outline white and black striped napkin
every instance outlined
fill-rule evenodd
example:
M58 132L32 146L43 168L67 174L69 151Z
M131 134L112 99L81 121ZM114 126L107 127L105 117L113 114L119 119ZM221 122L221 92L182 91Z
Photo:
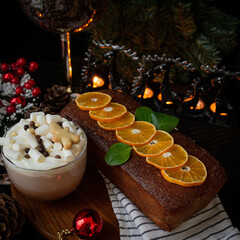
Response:
M215 197L205 208L188 220L170 232L162 230L142 213L119 189L104 176L103 176L108 192L112 205L113 210L119 222L120 236L120 240L156 240L160 239L175 240L202 240L206 239L211 240L240 240L240 233L238 229L233 227L232 223L222 205L218 196Z

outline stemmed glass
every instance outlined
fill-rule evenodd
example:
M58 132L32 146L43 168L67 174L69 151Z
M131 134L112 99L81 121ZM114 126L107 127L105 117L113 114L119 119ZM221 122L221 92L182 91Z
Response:
M71 62L70 39L70 34L82 31L94 22L101 15L107 4L107 0L19 0L21 7L28 17L36 24L46 30L52 32L60 34L61 41L62 57L66 64L66 76L68 84L69 84L68 89L71 93L72 81L72 69Z

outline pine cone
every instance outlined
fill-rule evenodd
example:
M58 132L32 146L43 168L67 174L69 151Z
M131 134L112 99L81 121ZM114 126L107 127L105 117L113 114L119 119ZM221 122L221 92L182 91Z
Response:
M25 221L25 217L24 212L20 204L11 197L1 192L0 197L0 240L2 239L7 240L11 239L11 238L21 232L22 228L23 225Z
M53 110L51 106L46 106L46 105L42 103L38 106L34 106L28 110L28 111L24 113L24 117L25 119L29 118L31 113L34 112L40 112L40 111L45 113L46 114L59 114L58 112L54 111Z
M54 84L52 87L53 88L48 88L44 96L44 105L52 109L51 110L51 111L56 112L60 112L63 107L70 101L70 94L71 93L67 92L67 88L63 86Z

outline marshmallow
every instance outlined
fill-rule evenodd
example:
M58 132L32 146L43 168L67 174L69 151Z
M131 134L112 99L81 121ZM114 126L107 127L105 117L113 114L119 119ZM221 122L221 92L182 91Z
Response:
M59 151L57 150L62 150L62 144L59 142L55 142L53 145L53 149Z
M44 112L34 112L30 114L30 120L35 121L36 121L37 117L39 116L43 116L44 117L45 116Z
M70 132L72 133L76 133L76 128L74 129L70 123L69 121L64 121L62 125L63 128L68 127Z
M72 161L74 158L74 156L71 150L67 150L63 149L64 158L68 161Z
M49 124L53 122L62 122L62 117L58 115L53 115L47 114L46 116L46 120L48 124Z
M15 143L25 145L25 147L28 147L28 145L23 137L24 136L19 134L15 137L13 137L14 144Z
M11 149L5 148L4 151L4 155L10 160L19 160L23 157L22 156L21 152L15 151Z
M59 150L55 150L51 148L49 151L50 156L55 157L56 155L60 155L62 160L64 158L63 155L63 151Z
M23 137L26 142L30 147L35 148L39 145L38 144L37 140L33 134L29 132L27 132L23 130L21 131L20 129L19 134L20 136L19 136L18 140L22 139L21 138L20 135L21 136Z
M29 152L28 153L29 156L33 159L39 162L43 162L45 159L44 155L38 151L38 150L34 148L30 148Z
M46 149L51 148L53 145L54 144L50 141L49 140L46 136L41 136L42 141L43 139L43 144Z
M17 126L20 128L21 128L25 125L28 125L29 123L30 122L25 119L21 119L18 124Z
M62 118L62 122L67 121L67 119L66 118Z
M74 132L75 134L77 130L77 129L75 125L71 120L70 122L69 122Z
M42 135L40 136L47 134L49 130L49 126L46 124L43 125L35 129L36 136L37 135Z
M21 151L27 147L27 145L23 143L24 144L16 143L15 143L12 145L12 149L15 151Z
M79 135L84 131L80 128L79 127L76 131L76 134Z
M46 121L45 116L37 116L36 118L37 124L38 122L41 126L42 125L46 124Z
M52 140L53 136L53 134L49 132L49 133L44 136L47 138L47 139Z
M0 145L5 146L10 145L12 143L12 139L9 137L0 137Z

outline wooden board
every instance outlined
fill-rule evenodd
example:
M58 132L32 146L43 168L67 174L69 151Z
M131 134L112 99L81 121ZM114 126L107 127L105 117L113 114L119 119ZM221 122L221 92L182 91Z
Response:
M32 225L34 229L47 239L52 240L58 239L57 232L67 228L70 229L72 225L72 221L76 213L81 210L88 208L96 210L103 217L103 228L97 239L112 240L112 239L116 240L120 238L119 235L118 222L112 209L108 194L103 180L95 168L88 162L84 177L77 190L66 197L55 201L43 202L32 200L20 194L12 185L12 195L23 207L31 225ZM80 239L75 236L70 239Z

